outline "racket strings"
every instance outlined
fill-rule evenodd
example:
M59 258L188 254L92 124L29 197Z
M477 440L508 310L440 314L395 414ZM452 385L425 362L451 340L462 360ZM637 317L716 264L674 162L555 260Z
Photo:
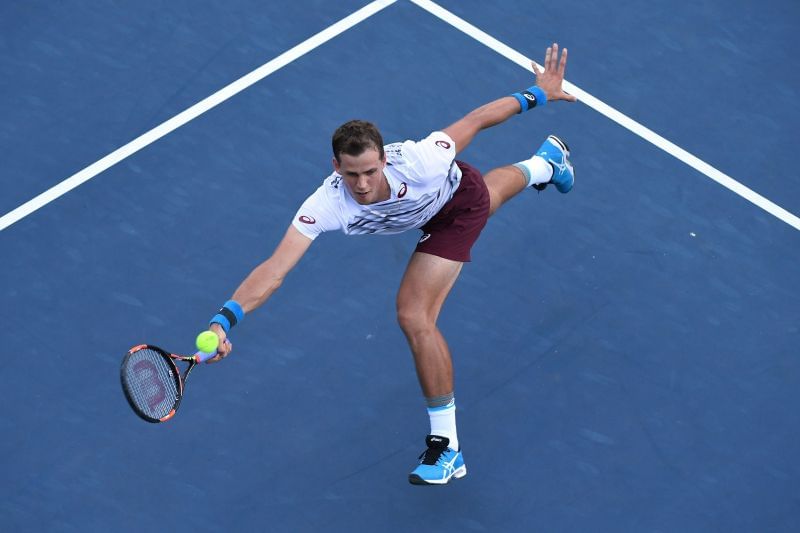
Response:
M135 352L128 358L122 374L123 381L131 401L137 409L147 416L156 419L161 419L170 413L174 407L179 396L178 384L174 372L174 366L159 352L146 348Z

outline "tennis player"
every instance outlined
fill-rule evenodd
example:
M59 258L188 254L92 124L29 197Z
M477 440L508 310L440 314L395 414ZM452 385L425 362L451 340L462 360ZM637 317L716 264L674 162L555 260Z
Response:
M211 321L210 328L221 337L217 355L209 362L216 362L228 356L232 347L224 341L229 330L269 298L319 235L338 229L349 235L381 233L386 235L420 228L423 233L409 262L397 294L397 317L412 352L430 420L430 433L426 438L427 448L408 480L415 484L445 484L453 477L464 477L466 469L456 429L453 366L447 343L437 327L438 315L488 217L511 198L527 188L542 190L550 183L562 194L573 188L574 174L566 142L551 134L531 158L495 169L483 176L478 170L456 158L481 130L500 124L516 114L559 100L576 101L561 88L567 61L567 48L560 53L556 43L546 49L543 73L538 74L534 86L479 107L442 131L436 131L419 141L410 140L384 145L380 132L369 122L354 120L341 125L332 136L333 171L300 207L287 231L270 258L254 269Z

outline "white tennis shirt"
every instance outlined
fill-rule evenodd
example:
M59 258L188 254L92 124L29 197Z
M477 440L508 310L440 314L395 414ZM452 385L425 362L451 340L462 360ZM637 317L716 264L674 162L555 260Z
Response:
M351 196L340 174L333 172L314 193L305 200L293 219L294 228L313 240L323 232L341 229L345 234L398 233L423 226L450 200L460 184L462 174L455 162L456 151L454 141L444 132L438 131L417 142L409 140L384 146L387 163L384 173L391 189L390 198L384 201L362 206Z

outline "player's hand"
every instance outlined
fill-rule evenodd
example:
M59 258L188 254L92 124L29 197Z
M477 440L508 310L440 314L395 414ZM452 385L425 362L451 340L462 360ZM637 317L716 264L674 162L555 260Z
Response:
M217 355L205 362L209 363L214 363L220 361L229 355L232 350L233 346L227 338L226 332L224 330L219 324L214 323L209 326L210 330L217 334L219 338L219 344L217 350Z
M548 101L563 100L571 102L577 101L576 97L563 91L562 84L564 78L567 60L567 49L564 47L559 61L559 48L557 43L552 43L554 44L546 49L544 64L544 72L540 72L535 63L531 63L537 76L536 81L536 85L542 89L546 93Z

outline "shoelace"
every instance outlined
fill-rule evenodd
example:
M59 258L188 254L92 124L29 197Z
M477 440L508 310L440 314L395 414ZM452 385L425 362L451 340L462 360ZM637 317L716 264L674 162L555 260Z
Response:
M442 448L427 448L419 457L421 464L430 465L436 465L440 461L442 454L447 450Z

